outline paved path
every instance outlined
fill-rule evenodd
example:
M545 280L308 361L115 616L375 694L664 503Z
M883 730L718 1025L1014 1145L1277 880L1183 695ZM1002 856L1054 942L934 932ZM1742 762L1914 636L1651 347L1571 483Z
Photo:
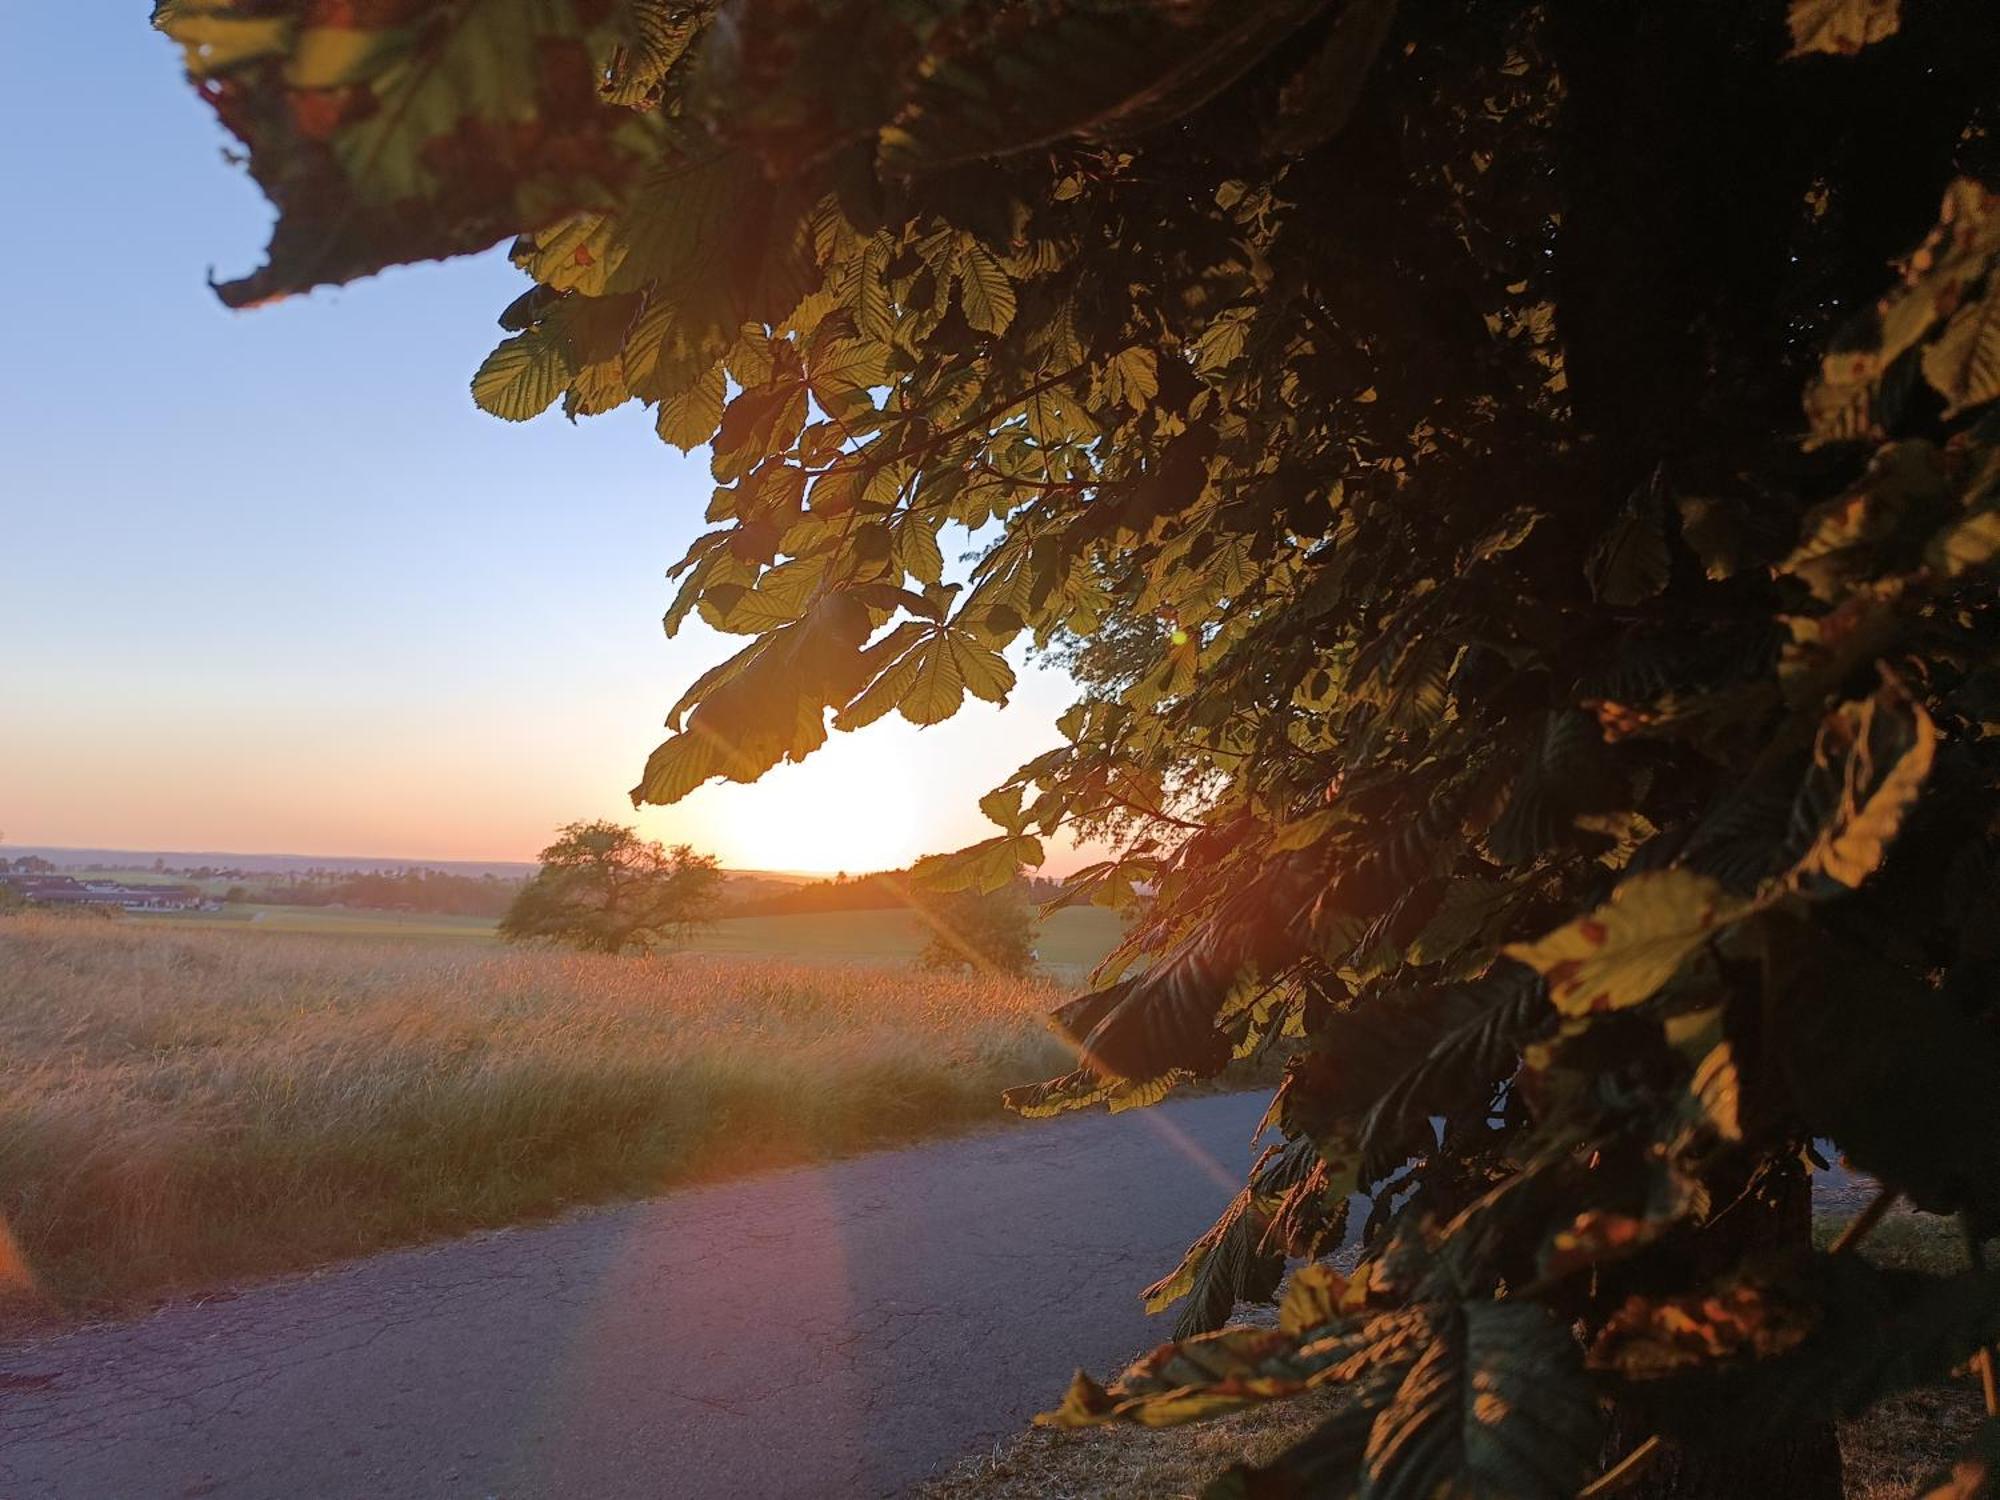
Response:
M1266 1099L1240 1095L1180 1100L1150 1111L1041 1123L702 1189L365 1261L141 1319L0 1349L0 1500L696 1500L776 1500L892 1494L964 1452L1002 1437L1058 1398L1074 1365L1113 1366L1167 1331L1142 1313L1135 1294L1225 1207L1250 1158L1248 1138Z

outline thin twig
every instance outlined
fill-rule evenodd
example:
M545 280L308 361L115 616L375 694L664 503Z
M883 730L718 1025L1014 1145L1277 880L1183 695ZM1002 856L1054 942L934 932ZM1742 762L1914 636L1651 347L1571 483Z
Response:
M1851 1250L1877 1226L1881 1220L1900 1198L1900 1190L1884 1186L1867 1206L1846 1225L1831 1245L1829 1253L1836 1256Z
M1579 1492L1578 1500L1596 1500L1600 1497L1618 1493L1635 1481L1662 1445L1662 1438L1657 1434L1648 1438L1629 1453L1615 1466Z

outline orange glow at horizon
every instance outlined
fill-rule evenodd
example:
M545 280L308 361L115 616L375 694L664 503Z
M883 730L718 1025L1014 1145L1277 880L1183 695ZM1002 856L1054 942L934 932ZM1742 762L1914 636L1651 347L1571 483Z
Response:
M885 870L992 835L976 798L1053 740L1050 724L1073 691L1065 680L1030 668L1009 711L972 703L954 720L922 731L892 718L853 735L837 734L803 763L779 765L754 784L711 783L673 807L633 809L624 793L657 733L653 692L644 679L575 684L569 697L524 713L503 695L450 690L378 704L353 693L267 715L256 691L153 679L118 699L49 691L38 696L47 707L0 743L0 836L8 845L367 859L384 862L531 861L562 823L597 817L635 824L644 836L713 853L728 868L820 875ZM129 721L135 713L168 731L135 744ZM1047 873L1063 874L1081 858L1053 847Z

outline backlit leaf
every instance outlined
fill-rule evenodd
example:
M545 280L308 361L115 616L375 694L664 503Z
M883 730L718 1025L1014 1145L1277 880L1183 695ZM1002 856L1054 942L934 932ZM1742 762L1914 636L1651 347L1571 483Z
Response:
M725 385L723 367L718 363L713 365L688 389L660 402L655 429L663 440L687 453L710 441L715 435L723 414Z
M1923 351L1922 368L1926 379L1947 401L1945 417L1953 417L1969 408L2000 397L2000 276L1990 279L1984 295L1957 310L1950 318L1938 338Z
M1929 715L1892 681L1870 699L1842 705L1823 722L1814 747L1814 784L1824 786L1830 803L1797 870L1796 879L1820 877L1854 888L1880 867L1906 812L1917 797L1931 768L1938 737ZM1802 793L1801 814L1810 805Z
M226 302L239 306L374 272L389 264L470 253L521 231L543 227L571 210L604 205L662 149L658 122L603 100L597 89L599 66L619 40L604 10L559 0L491 0L475 5L423 0L347 13L290 0L274 5L214 0L170 6L156 13L160 27L184 45L190 73L208 83L225 123L246 143L252 173L280 211L263 270L217 288Z
M510 421L526 421L541 413L563 394L573 376L569 360L562 343L542 329L532 329L503 342L485 360L473 378L471 390L476 403L490 413Z
M1811 53L1854 54L1870 44L1894 35L1900 24L1900 0L1790 0L1787 18L1793 44L1792 57Z
M1596 1465L1602 1438L1596 1395L1583 1376L1581 1351L1563 1321L1530 1302L1471 1303L1442 1320L1439 1331L1411 1367L1389 1407L1376 1417L1366 1450L1360 1495L1369 1500L1427 1500L1447 1496L1478 1500L1571 1500Z
M1635 875L1620 883L1606 904L1535 942L1511 944L1503 951L1544 975L1552 1004L1566 1015L1581 1016L1636 1005L1650 998L1672 977L1686 959L1725 926L1754 910L1754 903L1730 895L1719 882L1689 870L1672 869Z
M960 296L966 320L973 328L992 334L1004 333L1015 317L1016 301L1013 287L1005 271L983 244L972 238L962 249L959 262Z

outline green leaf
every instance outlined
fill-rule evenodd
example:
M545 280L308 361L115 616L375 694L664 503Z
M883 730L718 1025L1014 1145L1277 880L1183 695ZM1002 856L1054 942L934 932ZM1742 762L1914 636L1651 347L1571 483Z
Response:
M1187 1339L1222 1327L1239 1301L1269 1301L1284 1273L1284 1256L1262 1247L1268 1211L1257 1204L1250 1188L1239 1194L1215 1225L1190 1247L1174 1270L1145 1289L1142 1295L1147 1313L1157 1314L1182 1299L1188 1299L1173 1329L1176 1339Z
M939 584L942 576L943 559L936 532L925 520L917 516L910 516L896 528L893 556L898 565L919 582L927 586Z
M904 110L880 130L881 159L895 173L923 172L943 165L1025 151L1073 136L1107 139L1130 136L1175 118L1232 83L1320 8L1314 0L1283 0L1258 6L1204 4L1187 7L1165 22L1156 10L1119 5L1063 6L1018 15L976 10L943 64L927 70Z
M911 620L898 626L865 654L872 675L862 690L836 714L835 728L849 732L876 721L898 706L915 681L922 667L924 643L936 634L931 626Z
M719 361L709 367L688 389L659 402L656 429L659 437L686 453L710 441L715 435L723 414L725 387L723 365Z
M978 239L968 237L961 248L959 260L960 299L967 323L975 329L995 335L1004 333L1015 317L1016 301L1012 283L999 263Z
M1633 606L1662 591L1667 581L1671 561L1665 537L1666 493L1664 472L1657 469L1651 479L1632 494L1611 527L1598 542L1585 567L1594 599L1616 606Z
M856 391L882 384L887 378L887 347L872 340L835 337L815 346L807 362L808 382L815 397L825 404Z
M742 390L725 407L714 433L711 467L716 479L723 482L743 476L769 457L785 453L797 439L804 426L808 409L807 390L802 380L781 375L765 384Z
M1399 0L1349 0L1314 56L1285 83L1279 98L1279 123L1272 133L1269 149L1279 154L1296 155L1313 149L1338 135L1351 116L1394 22Z
M484 361L472 379L471 390L475 403L488 412L509 421L526 421L545 411L567 388L573 373L564 345L547 331L539 326L502 342Z
M947 855L927 856L912 866L912 880L923 888L948 893L970 890L991 893L1013 882L1022 868L1039 866L1044 856L1041 841L1028 835L1008 834L990 838Z
M980 798L979 805L982 812L988 819L1012 835L1020 835L1025 827L1026 819L1022 806L1024 789L1020 784L1010 784L990 791Z
M1636 1005L1652 997L1675 973L1684 961L1722 928L1755 910L1757 904L1731 895L1718 881L1690 870L1676 868L1632 876L1618 886L1607 903L1534 942L1510 944L1502 951L1545 976L1552 1004L1565 1015L1582 1016Z
M624 0L626 34L607 72L602 91L608 102L636 107L655 102L670 71L681 59L702 25L704 17L682 0Z
M904 719L921 726L940 722L956 713L964 698L966 684L959 657L948 631L936 631L911 652L917 661L897 705Z
M188 68L248 150L251 171L279 211L263 270L216 288L227 304L241 306L372 273L388 265L475 252L521 231L542 228L574 209L605 206L664 147L665 121L608 103L599 94L600 67L621 40L609 9L561 0L427 0L360 8L215 0L156 11L157 24L183 46Z
M1103 399L1108 403L1127 406L1135 412L1143 411L1159 390L1156 353L1151 349L1135 345L1121 350L1099 372Z
M1389 1407L1377 1415L1368 1441L1359 1498L1370 1500L1571 1500L1595 1467L1603 1437L1595 1393L1584 1376L1580 1349L1564 1324L1545 1308L1524 1302L1477 1302L1439 1320L1436 1334L1408 1372Z
M988 702L1004 705L1016 682L1015 674L1002 655L964 632L953 631L949 638L957 676L974 696Z

